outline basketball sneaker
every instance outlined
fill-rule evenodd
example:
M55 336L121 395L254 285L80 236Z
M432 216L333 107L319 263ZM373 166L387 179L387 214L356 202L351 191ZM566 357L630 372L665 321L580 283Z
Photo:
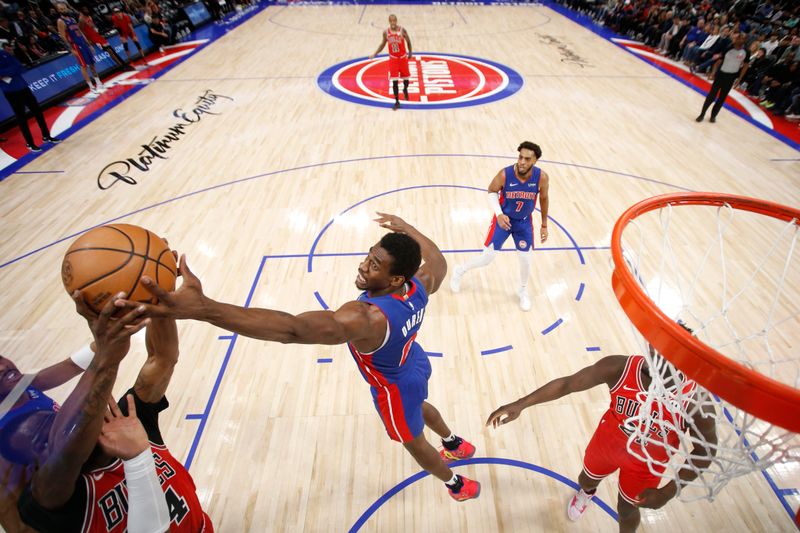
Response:
M448 488L449 495L456 501L463 501L476 498L480 495L481 486L479 482L467 478L459 475L458 478L463 484L457 493L452 489Z
M531 308L531 301L525 289L521 289L518 293L520 301L520 308L524 311L529 311Z
M456 266L451 275L450 282L450 288L453 293L460 293L460 283L461 279L465 272L463 268L459 266Z
M572 521L577 521L584 513L595 494L588 494L581 489L579 489L569 502L567 512L568 518Z
M459 437L458 440L460 441L458 447L452 450L448 449L445 447L440 450L440 456L445 463L451 463L451 462L472 457L475 453L476 449L474 445Z

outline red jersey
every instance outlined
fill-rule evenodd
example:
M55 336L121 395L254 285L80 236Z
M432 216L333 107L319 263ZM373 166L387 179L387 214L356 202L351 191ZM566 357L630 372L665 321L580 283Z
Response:
M68 502L62 508L51 510L43 508L33 498L28 485L19 500L18 505L23 522L44 533L123 533L127 531L128 497L123 462L117 459L105 467L82 472L76 481L74 491ZM137 415L146 430L155 462L156 470L168 506L170 518L170 533L213 533L213 524L201 507L194 483L188 471L169 451L164 444L158 426L158 413L169 405L165 397L156 403L144 403L131 389L127 392L134 394ZM122 412L127 415L127 402L124 397L119 403Z
M129 15L125 13L118 12L113 14L111 18L113 26L120 32L128 32L132 25L131 19Z
M627 437L632 431L625 425L629 418L637 415L642 405L642 400L646 397L647 389L641 384L641 369L645 361L643 356L634 355L629 357L623 372L619 380L610 390L611 399L609 408L603 416L600 423L600 427L605 426L606 431L623 434ZM679 448L679 437L673 428L679 428L682 432L685 428L682 418L667 411L661 411L657 417L665 422L664 426L654 423L649 429L649 437L655 441L665 442L673 448ZM642 442L636 441L630 446L635 449L639 447L638 455L649 456L656 460L668 462L667 450L654 442L644 443L648 448L648 453L641 451ZM695 382L687 381L683 390L683 395L690 395L696 387Z
M387 40L389 56L396 58L406 57L407 53L405 44L405 40L403 36L403 29L399 26L396 32L393 32L391 28L387 28Z
M109 43L98 33L91 17L82 14L79 18L79 26L82 32L91 43L96 44L105 45Z

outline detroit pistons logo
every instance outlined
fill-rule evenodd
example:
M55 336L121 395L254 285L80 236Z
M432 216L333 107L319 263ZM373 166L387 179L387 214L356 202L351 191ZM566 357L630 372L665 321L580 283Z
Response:
M522 77L513 69L488 60L465 56L433 53L421 53L413 55L409 62L408 101L400 93L401 109L438 109L471 106L493 102L507 97L517 92L523 85ZM318 78L318 85L326 92L338 98L355 103L390 108L394 102L392 84L388 76L388 56L380 56L372 60L365 58L347 61L328 68Z

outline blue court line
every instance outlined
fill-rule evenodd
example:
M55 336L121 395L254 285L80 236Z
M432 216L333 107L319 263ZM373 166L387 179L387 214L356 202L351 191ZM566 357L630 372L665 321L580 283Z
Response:
M332 363L333 359L331 358L318 358L317 361L317 363Z
M612 38L631 39L626 36L618 34L607 28L596 25L590 17L576 13L570 9L551 0L541 0L544 5L578 25L588 30L635 57L705 97L707 92L645 57L635 53L621 44L611 40ZM800 144L757 121L745 113L729 105L726 98L725 108L771 136L796 150L800 150Z
M668 80L668 77L661 75L616 75L594 74L523 74L524 77L533 78L587 78L610 79L651 79Z
M186 420L199 420L203 419L204 415L205 414L200 413L198 414L187 414L185 417Z
M779 489L779 493L783 495L789 496L800 495L800 489L794 488L785 488L783 489Z
M588 346L590 347L586 347L586 351L589 352L596 352L601 351L601 348L598 346Z
M490 355L506 351L512 350L514 346L510 345L506 346L492 349L486 350L480 352L482 356Z
M559 317L559 319L549 326L542 331L542 335L546 335L563 323L563 319Z
M66 171L62 170L52 170L48 171L18 171L13 174L46 174L59 173L63 173Z
M184 82L224 81L248 81L271 80L298 79L316 79L316 76L262 76L260 77L231 77L209 78L177 78L158 80L161 83Z
M770 161L781 162L795 162L800 161L800 158L772 158L774 159L770 159Z
M219 370L203 413L198 418L200 422L194 438L191 445L184 465L187 470L190 469L200 441L207 423L212 407L214 403L233 350L239 335L234 333L231 338L221 366ZM259 281L265 265L266 257L262 257L258 270L253 281L244 306L246 309L250 305L257 285Z
M363 17L367 7L367 5L365 4L362 9L357 23L358 24L360 25L362 22Z
M315 258L338 257L361 256L366 256L368 251L359 251L357 252L321 252L313 254ZM290 254L273 254L266 256L269 259L308 258L308 253L294 253ZM441 250L442 254L457 253L479 253L483 251L482 247L472 249L445 249ZM565 247L538 247L534 248L534 252L555 251L572 251L576 248L569 245ZM610 250L610 246L577 246L582 251L605 251ZM515 252L516 248L504 248L496 251L501 253Z
M97 227L115 222L143 212L200 194L266 177L273 176L289 172L304 170L331 165L352 163L365 161L398 159L424 157L470 157L514 160L514 157L480 154L412 154L410 155L390 155L354 158L328 162L309 164L291 168L268 172L217 184L176 196L126 213L99 223L61 238L0 264L1 269L25 258L80 235ZM671 184L620 172L582 165L542 160L554 164L570 166L589 169L655 183L682 190L690 190L683 187Z
M762 469L761 472L763 476L786 511L793 522L795 518L795 514L786 497L766 469ZM737 434L741 437L741 433L739 429L736 425L733 417L727 408L723 408L722 410L725 416L734 428ZM753 460L757 463L760 459L755 452L751 452L750 455ZM745 445L750 449L750 445L746 438L742 438ZM713 395L714 399L719 403L720 399L717 395Z
M218 335L218 340L231 340L233 339L233 335L220 335L219 337Z
M515 467L533 471L542 474L562 483L575 490L579 490L579 485L570 479L552 470L530 463L511 459L486 457L488 458L473 458L454 462L448 465L452 468L469 465L483 464L492 465L502 465ZM353 526L349 529L349 533L357 533L375 512L392 497L410 485L428 476L428 472L422 471L403 480L377 499L356 521ZM591 500L614 520L618 521L618 515L610 506L597 496Z
M323 310L329 310L329 308L325 301L323 299L318 291L314 291L314 295L319 303ZM304 255L300 257L305 257L305 255ZM365 254L361 254L359 255L363 255Z
M426 354L430 357L436 357L440 358L443 357L443 353L437 352L426 352Z
M582 297L585 287L585 283L581 282L577 293L575 299L576 301L580 301Z

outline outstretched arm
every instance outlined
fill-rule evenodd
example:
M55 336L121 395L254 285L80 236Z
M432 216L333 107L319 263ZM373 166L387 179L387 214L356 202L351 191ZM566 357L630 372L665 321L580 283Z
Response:
M180 257L180 270L183 280L181 287L173 292L166 292L147 277L142 278L142 285L158 299L158 304L142 304L138 302L124 301L116 303L120 307L133 307L141 310L147 316L154 318L191 319L203 321L248 337L281 343L334 345L359 340L368 327L367 305L359 302L349 302L336 311L315 311L294 315L276 310L256 308L246 308L216 301L203 294L201 281L189 269L184 255Z
M94 316L87 308L79 291L73 297L79 312L88 320L97 346L97 354L75 388L57 414L49 435L48 455L39 469L34 475L31 484L32 496L45 509L54 509L63 505L71 496L82 466L94 448L100 433L106 408L106 400L110 394L115 381L119 364L128 352L130 345L130 336L147 325L148 320L140 321L141 309L134 309L115 321L110 319L115 311L114 298L105 306L99 316Z
M379 46L375 52L369 56L369 59L372 59L382 51L387 42L387 34L385 30L382 34L382 40Z
M572 375L555 379L524 397L510 404L502 406L493 412L486 421L486 426L492 425L494 428L517 419L523 410L531 406L555 400L572 393L586 390L601 384L611 385L618 380L624 369L627 360L626 356L617 355L605 357L593 365L584 368Z
M424 262L415 275L425 287L428 294L433 294L438 290L447 273L447 263L445 257L434 242L398 216L378 212L379 218L375 220L383 227L392 231L407 234L420 244L422 258Z
M542 171L541 173L539 187L539 193L541 216L541 227L540 234L541 242L544 243L548 237L548 230L547 226L548 222L549 202L549 177L546 172Z

